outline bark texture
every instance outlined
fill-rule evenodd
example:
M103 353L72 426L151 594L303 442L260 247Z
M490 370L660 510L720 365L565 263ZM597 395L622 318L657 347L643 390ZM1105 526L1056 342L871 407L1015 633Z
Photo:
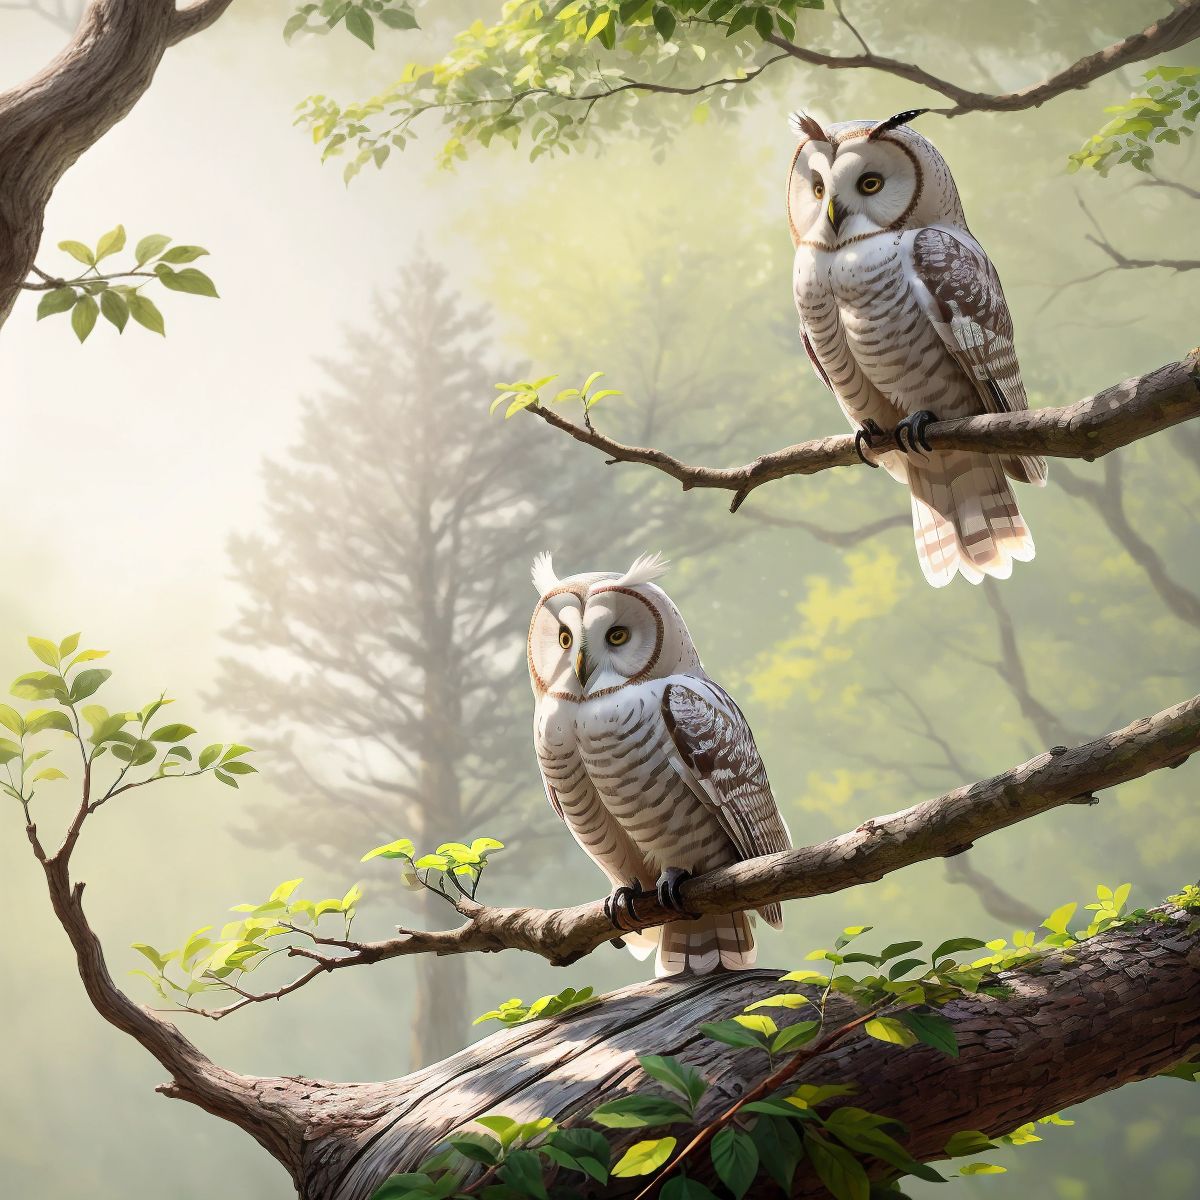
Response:
M928 440L933 449L955 449L991 454L1025 454L1093 460L1143 437L1200 416L1200 351L1192 351L1185 359L1123 382L1066 407L986 415L936 422L928 426ZM623 444L588 427L576 425L551 409L536 405L524 410L607 456L609 463L626 462L651 466L679 481L684 490L710 487L734 492L730 510L735 512L750 492L763 484L794 475L808 475L836 467L862 465L851 435L837 435L797 444L764 455L739 467L718 468L689 464L659 449Z
M856 1082L858 1091L844 1102L897 1117L912 1129L906 1145L917 1159L936 1159L951 1134L968 1128L999 1136L1030 1120L1184 1061L1200 1040L1200 932L1188 933L1188 915L1177 913L1168 924L1145 923L1101 934L1074 950L1002 976L1016 993L1007 1000L978 997L954 1002L942 1010L955 1026L961 1055L954 1059L923 1046L901 1049L858 1033L806 1066L795 1082ZM774 972L756 971L635 985L607 997L597 1006L557 1020L502 1032L433 1067L387 1083L368 1085L306 1085L322 1123L309 1128L304 1200L366 1200L389 1173L414 1168L447 1134L492 1111L524 1119L547 1115L562 1119L633 1090L656 1090L637 1064L637 1053L676 1054L714 1082L699 1111L700 1121L712 1120L767 1075L764 1056L716 1044L695 1032L698 1023L734 1015L750 1002L781 990ZM617 1198L640 1192L645 1179L613 1180L602 1195ZM800 1174L794 1196L811 1198L826 1194L812 1177ZM608 1131L622 1146L647 1136L642 1130ZM843 1002L837 1021L856 1014Z
M42 72L22 85L0 94L0 325L5 321L33 264L42 237L44 210L59 179L82 154L130 111L148 88L166 48L214 23L232 0L204 0L179 9L173 0L91 0L69 44Z

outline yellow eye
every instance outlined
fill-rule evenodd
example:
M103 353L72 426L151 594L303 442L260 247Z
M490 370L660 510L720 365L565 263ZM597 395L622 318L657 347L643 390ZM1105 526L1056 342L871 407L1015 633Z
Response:
M813 181L813 192L817 199L822 199L825 193L825 184L818 178Z
M559 645L564 649L569 649L573 643L572 633L564 626L560 626L558 637Z
M857 188L859 192L865 195L870 195L878 193L884 185L884 181L882 176L873 172L869 172L861 175L857 182Z
M626 627L620 626L614 626L608 632L606 636L606 640L610 646L620 646L628 642L630 635L629 631Z

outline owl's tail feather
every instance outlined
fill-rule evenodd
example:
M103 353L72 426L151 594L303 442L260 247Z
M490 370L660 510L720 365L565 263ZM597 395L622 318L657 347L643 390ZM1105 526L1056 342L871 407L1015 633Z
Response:
M917 555L926 579L933 587L945 587L957 573L976 585L986 576L1009 578L1013 561L1030 561L1034 556L1034 542L999 463L993 460L964 454L948 454L920 462L910 461L908 470Z
M751 968L756 960L756 949L750 916L745 913L702 916L698 919L672 922L661 927L659 951L656 963L655 976L662 977L685 973L704 974L720 969L739 970Z

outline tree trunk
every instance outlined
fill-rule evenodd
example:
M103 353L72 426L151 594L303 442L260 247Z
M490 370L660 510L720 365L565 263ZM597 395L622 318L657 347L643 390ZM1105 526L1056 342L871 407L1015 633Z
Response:
M906 1146L919 1159L936 1159L952 1132L973 1128L998 1136L1028 1121L1183 1061L1200 1041L1200 935L1176 912L1168 923L1146 921L1099 935L1067 954L1058 953L1003 978L1015 991L1010 999L976 997L953 1002L942 1011L955 1025L961 1054L955 1059L923 1046L903 1049L857 1034L806 1066L795 1082L855 1082L858 1089L848 1102L902 1120L912 1130ZM656 1090L637 1064L638 1053L674 1054L696 1067L713 1084L700 1106L700 1120L710 1120L766 1075L766 1063L757 1051L731 1050L696 1033L699 1023L734 1015L750 1002L780 990L775 972L754 971L655 981L624 989L573 1015L503 1031L436 1065L389 1083L336 1085L297 1081L312 1108L301 1194L304 1200L366 1200L390 1173L414 1169L445 1136L487 1113L564 1119L631 1090ZM646 1181L613 1179L604 1197L632 1196ZM793 1196L825 1196L821 1186L801 1169ZM608 1132L623 1145L647 1135L632 1130ZM844 1001L834 1020L854 1014Z
M231 0L202 0L178 11L174 0L92 0L69 44L37 77L0 95L0 326L7 318L32 267L42 236L44 211L57 182L82 153L125 116L148 88L167 47L207 26L224 12Z

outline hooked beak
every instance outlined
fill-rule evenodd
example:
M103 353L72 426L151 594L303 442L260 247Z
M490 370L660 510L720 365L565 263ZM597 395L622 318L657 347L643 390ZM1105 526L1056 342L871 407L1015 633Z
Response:
M581 686L585 686L590 673L590 665L587 660L585 649L581 648L576 654L574 660L574 669Z
M846 210L838 206L834 197L831 196L827 205L827 216L835 234L837 234L846 215Z

